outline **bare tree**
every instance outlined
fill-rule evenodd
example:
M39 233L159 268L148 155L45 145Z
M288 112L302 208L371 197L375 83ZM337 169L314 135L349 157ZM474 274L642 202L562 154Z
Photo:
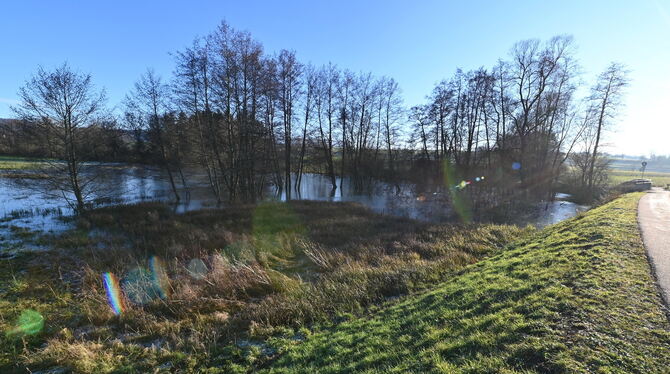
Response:
M614 118L621 103L625 87L628 85L627 71L623 65L612 62L604 72L600 74L594 87L592 88L591 101L596 113L594 125L595 129L595 140L590 159L588 178L588 184L589 190L593 190L596 179L595 169L598 158L598 153L602 135L605 128L610 120Z
M330 64L326 67L322 67L317 76L317 80L315 100L320 139L320 144L323 149L327 172L331 180L332 192L337 189L335 170L333 157L334 149L334 121L336 120L337 94L338 87L340 80L340 73L334 65Z
M104 91L95 91L90 74L84 74L73 71L66 62L51 72L40 67L35 75L27 81L19 91L20 103L11 108L19 117L40 127L44 146L56 160L45 160L47 166L44 170L49 176L48 180L50 187L56 189L77 212L85 212L87 198L93 191L93 183L95 179L92 175L84 172L83 158L80 152L82 144L91 139L86 139L87 130L102 112L105 101Z
M341 126L341 165L340 174L342 177L340 180L340 190L342 190L344 180L346 161L346 156L348 156L347 147L348 149L347 133L348 129L351 125L349 124L351 115L349 105L350 105L354 81L354 77L350 70L345 70L339 82L338 88L339 98L339 113L338 115Z
M205 170L209 184L218 202L222 200L222 190L216 165L216 156L213 151L212 142L208 133L212 126L212 114L210 108L211 85L209 56L210 50L208 43L202 43L200 39L196 39L191 47L175 53L176 66L172 86L175 102L188 117L187 121L193 129L192 143L196 145L193 153L198 164Z
M393 149L396 145L397 139L400 135L400 126L399 122L404 113L403 108L403 103L400 89L397 82L392 78L383 80L381 103L381 117L380 121L383 126L383 132L386 145L389 170L393 175L394 169L394 157Z
M168 151L169 146L165 131L166 125L165 116L167 113L167 105L169 92L168 87L152 69L148 69L135 84L134 90L125 99L127 118L137 121L132 127L147 129L150 139L159 156L160 161L167 174L176 202L180 202L180 196L177 189ZM130 115L130 113L135 113L135 115Z
M425 160L430 160L430 155L428 146L429 142L428 118L428 108L425 106L415 106L411 108L409 116L410 121L414 124L413 139L413 143L420 143L420 145L422 156Z
M298 191L300 187L304 170L304 166L308 133L308 126L312 120L314 103L317 87L317 72L312 65L308 65L305 67L304 82L304 98L303 103L304 117L303 130L301 138L301 146L299 156L295 188Z
M543 175L543 165L538 166L537 157L542 157L538 148L547 137L551 135L547 130L555 110L571 99L571 95L561 95L561 89L567 86L565 78L572 78L575 66L571 64L573 49L573 39L568 36L556 36L544 44L537 40L527 40L516 43L512 51L512 60L507 65L509 69L507 75L510 80L509 87L514 107L509 113L512 118L513 134L515 138L518 158L523 166L519 174L523 183L537 185L538 181L529 179L537 178ZM559 98L559 102L550 102L554 98Z
M438 159L448 158L450 156L453 138L448 129L448 119L454 108L453 100L454 92L447 81L443 80L435 86L431 95L429 98L430 102L430 119L434 125L435 146Z
M294 109L296 102L300 92L300 83L299 79L302 72L302 66L297 60L294 52L286 50L282 50L279 55L278 60L278 70L281 111L283 115L284 135L285 181L285 187L287 196L290 200L291 191L292 151L292 129Z

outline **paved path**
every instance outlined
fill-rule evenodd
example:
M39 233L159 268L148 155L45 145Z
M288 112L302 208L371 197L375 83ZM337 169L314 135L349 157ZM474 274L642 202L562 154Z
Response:
M670 303L670 191L665 191L659 188L654 188L641 198L638 208L638 221L641 229L643 241L652 264L653 269L667 305Z

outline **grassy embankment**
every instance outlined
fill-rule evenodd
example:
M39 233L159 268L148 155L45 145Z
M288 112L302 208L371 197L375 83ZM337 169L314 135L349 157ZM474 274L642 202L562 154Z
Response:
M380 217L353 205L308 203L263 206L222 212L208 211L177 216L152 205L101 210L81 224L83 228L55 241L60 251L2 262L1 329L10 329L22 310L33 309L45 316L44 330L32 336L3 338L1 369L27 366L33 369L60 366L83 372L141 372L176 370L214 372L391 372L504 373L664 373L670 365L670 328L646 259L636 224L636 205L640 194L630 194L575 218L524 237L503 250L494 247L523 232L506 226L427 226L412 221ZM138 249L157 250L169 246L176 254L167 266L170 280L169 296L142 306L131 306L118 318L106 306L98 272L112 269L122 275L130 261L142 262ZM241 264L229 262L198 252L226 241L228 253L235 253L256 276L263 273L267 282L255 282L241 274ZM202 279L194 279L184 274L185 261L195 255L205 258L210 272ZM102 242L86 233L90 226L104 227L120 234ZM73 270L78 267L86 269L82 278ZM127 248L107 255L114 246ZM428 292L411 293L434 284ZM62 254L71 251L81 257Z
M199 211L177 216L160 203L98 209L79 221L77 229L55 237L25 234L24 240L49 246L52 250L0 261L0 330L7 333L0 336L0 373L63 367L82 373L119 372L150 372L155 368L189 371L210 368L212 373L251 369L279 354L274 344L288 338L299 341L310 334L308 327L363 314L392 299L437 285L465 267L501 250L509 242L533 230L501 225L430 225L406 219L380 216L354 204L298 202ZM125 310L117 317L108 304L102 278L103 272L113 272L123 283Z
M630 194L604 205L576 218L550 227L506 251L468 267L455 278L422 295L412 296L369 316L342 323L314 334L304 343L296 343L268 367L271 372L388 372L507 373L666 373L670 364L670 326L646 259L636 223L636 207L640 194Z

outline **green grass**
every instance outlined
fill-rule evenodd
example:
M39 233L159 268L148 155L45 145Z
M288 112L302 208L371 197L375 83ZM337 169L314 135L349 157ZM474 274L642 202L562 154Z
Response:
M303 343L284 342L284 352L264 369L270 372L330 373L357 372L533 373L666 373L670 364L670 328L641 243L636 222L636 208L640 193L623 197L576 218L548 228L512 249L468 267L462 274L421 295L412 296L367 317L354 319L314 333Z
M608 176L610 185L614 186L626 181L633 179L641 178L642 176L641 172L637 171L633 172L634 171L621 170L613 169L608 172ZM654 186L664 187L670 183L670 173L658 172L646 172L643 177L645 178L651 179Z
M30 158L10 156L0 156L0 178L32 179L44 179L49 177L44 173L39 173L35 171L42 170L45 165L42 160L34 158Z

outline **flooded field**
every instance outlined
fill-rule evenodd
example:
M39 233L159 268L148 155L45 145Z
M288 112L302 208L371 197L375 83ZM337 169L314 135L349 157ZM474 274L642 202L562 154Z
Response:
M291 193L291 199L300 200L343 201L359 203L379 213L407 217L430 222L447 222L455 219L447 188L441 186L419 186L411 183L393 184L377 181L371 181L362 187L348 178L337 180L338 188L333 191L328 177L316 174L304 174L300 189ZM4 221L0 225L0 236L5 244L12 241L17 230L23 229L45 232L57 232L70 227L66 217L71 216L73 211L56 191L49 191L40 179L0 178L0 218ZM145 201L164 201L169 203L172 199L172 193L166 177L161 171L144 167L117 165L102 173L98 181L96 190L91 192L89 198L99 206L124 203L135 203ZM568 201L570 196L558 193L555 200L538 204L536 210L514 222L521 225L530 224L541 227L561 221L589 208ZM204 176L195 174L187 176L188 190L181 189L182 203L172 205L177 212L218 207L207 186ZM267 186L263 200L287 200L287 193L272 186Z

